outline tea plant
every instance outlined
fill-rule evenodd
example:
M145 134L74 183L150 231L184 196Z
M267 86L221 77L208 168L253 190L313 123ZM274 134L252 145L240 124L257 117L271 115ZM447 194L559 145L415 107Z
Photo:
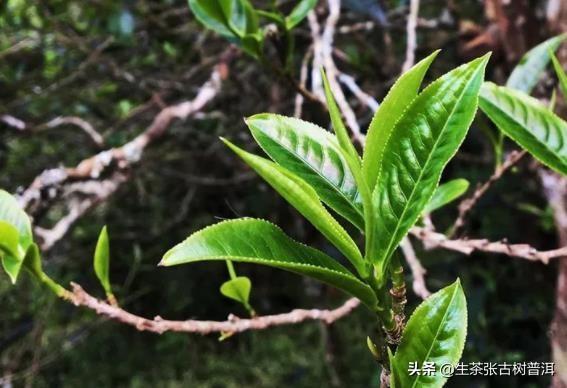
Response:
M225 139L224 143L274 188L337 248L350 263L349 269L323 252L295 241L267 220L245 218L223 221L193 234L165 254L159 265L170 266L205 261L226 261L232 279L221 288L222 293L241 302L253 313L248 301L250 283L248 279L236 276L232 262L245 262L266 265L290 271L322 281L359 299L376 315L378 324L375 332L367 339L370 350L382 366L384 379L390 370L392 387L441 386L446 379L438 374L428 376L409 374L408 362L433 362L437 365L458 363L466 336L467 317L465 296L458 280L430 297L418 307L406 324L404 315L405 287L402 267L396 254L397 246L425 211L429 212L453 199L466 189L466 182L452 182L435 192L443 169L459 148L475 115L488 55L461 66L444 75L419 93L424 75L436 56L436 52L414 66L397 81L381 105L370 125L364 150L361 156L350 140L328 84L323 74L327 102L335 135L313 124L293 118L270 114L258 114L245 120L257 142L272 160L247 152ZM61 297L71 299L69 292L42 273L38 248L33 241L29 219L9 194L3 192L0 204L2 263L14 283L23 265ZM108 277L109 254L108 237L103 228L95 254L95 271L111 303L115 303ZM364 238L364 251L360 250L354 239L329 210L351 223Z

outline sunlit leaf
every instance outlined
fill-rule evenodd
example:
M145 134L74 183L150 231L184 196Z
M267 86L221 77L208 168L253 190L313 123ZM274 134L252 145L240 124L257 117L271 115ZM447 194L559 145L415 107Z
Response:
M95 251L94 258L94 267L95 273L101 285L105 291L107 295L112 295L112 290L109 279L109 265L110 257L109 240L106 226L104 226L100 232Z
M221 285L220 290L221 294L240 303L244 305L248 305L251 288L251 282L249 278L242 276L240 276L233 279L228 280Z
M507 81L506 86L529 94L537 83L541 77L550 60L550 52L555 52L567 35L560 35L547 40L533 48L524 55L517 66L515 67Z
M303 180L284 168L266 159L246 152L226 140L222 140L264 179L283 197L307 219L332 243L347 257L359 272L364 271L364 264L362 261L362 256L355 243L339 223L332 217L321 203L317 195L316 191Z
M370 124L367 134L362 163L363 174L366 179L368 185L371 191L375 187L379 169L382 164L385 145L391 135L395 125L412 101L416 98L423 79L429 67L440 51L436 51L418 63L400 77L392 87L376 112Z
M480 107L497 126L500 130L524 148L540 161L551 168L563 174L567 174L567 123L560 118L535 99L521 92L505 87L501 87L487 81L483 86L481 92Z
M290 238L278 227L266 221L254 219L238 219L218 223L195 233L166 253L160 264L167 266L210 260L256 263L283 269L320 280L358 298L368 306L373 308L376 303L376 297L371 289L339 263L323 253L317 250L299 243Z
M395 126L389 139L385 144L383 160L379 173L373 199L376 211L377 244L374 248L375 255L371 257L382 276L381 281L385 279L390 257L402 239L420 216L431 198L438 184L443 169L459 148L476 113L479 90L484 77L484 70L489 56L483 56L446 74L427 87L411 104Z
M272 160L300 177L313 187L323 202L363 231L364 225L362 203L354 178L342 153L336 137L319 126L294 118L270 114L259 114L249 117L246 121L255 139Z
M423 213L430 213L448 204L461 196L468 190L469 186L469 182L465 179L455 179L440 185L435 191L433 196L425 208Z
M30 219L25 212L20 207L15 198L4 190L0 190L0 221L4 223L3 233L0 235L0 239L5 239L4 244L10 244L12 253L5 252L3 255L2 264L13 284L17 280L24 258L26 252L28 248L32 243L33 239ZM17 249L14 251L13 237L16 232L18 236ZM11 230L6 224L11 225L13 229Z
M419 305L410 318L404 330L400 345L391 361L391 380L393 388L442 387L447 379L440 372L439 368L445 364L456 365L460 358L465 344L467 329L467 316L466 299L459 280L432 295ZM424 362L431 362L436 368L436 373L430 376L423 373L410 375L409 370L410 363L415 363L420 369Z

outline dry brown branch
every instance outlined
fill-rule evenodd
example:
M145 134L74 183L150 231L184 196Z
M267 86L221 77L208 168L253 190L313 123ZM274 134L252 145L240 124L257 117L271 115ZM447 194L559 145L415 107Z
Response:
M311 35L313 40L313 51L314 51L312 72L311 76L313 93L324 101L324 94L321 76L319 72L321 68L325 69L329 84L340 110L351 132L352 138L362 146L364 143L364 136L356 119L356 117L345 96L337 79L339 72L332 57L334 36L337 24L340 17L340 0L327 0L329 12L323 31L313 10L308 15L308 19L311 31Z
M92 140L97 146L102 147L104 143L104 139L94 128L90 123L85 120L75 116L61 116L51 120L49 122L35 126L32 126L20 119L11 115L5 114L0 117L0 121L4 122L5 124L22 132L28 131L33 132L40 131L53 128L64 125L73 125L83 130Z
M198 112L218 94L222 80L228 76L228 63L232 57L232 52L227 52L221 61L214 69L209 79L202 85L194 99L163 108L154 119L151 125L143 132L131 141L119 147L104 151L84 160L75 167L67 168L62 167L46 170L40 174L24 192L18 196L19 203L32 215L55 200L67 199L68 212L51 230L36 227L36 232L42 240L42 249L49 249L66 234L69 229L82 215L114 193L126 179L127 170L140 160L146 147L162 136L174 120L178 119L182 120ZM100 179L108 174L110 178Z
M415 53L417 45L417 36L416 32L419 9L420 4L420 0L411 0L410 7L409 15L408 16L406 30L407 34L406 57L404 62L402 66L402 73L406 72L414 65L415 61Z
M118 167L118 169L125 169L140 161L146 147L157 139L163 136L165 132L174 120L178 119L182 120L199 111L217 95L220 89L221 81L227 77L228 68L225 61L216 66L209 79L199 90L194 100L187 101L162 109L154 119L151 125L143 132L131 141L122 146L104 151L82 161L76 167L64 168L65 167L47 170L40 174L24 192L18 198L21 206L32 212L36 203L45 199L42 194L51 189L55 190L69 182L80 180L97 180L111 167Z
M362 104L367 107L373 112L377 111L379 104L373 97L362 90L356 82L354 78L347 74L340 72L338 75L338 80L345 85Z
M517 163L526 153L526 151L512 151L506 158L506 160L499 166L496 169L492 176L483 184L478 186L472 196L462 201L459 205L459 214L454 224L451 229L450 236L454 236L463 226L467 215L480 199L497 180L501 178L503 174Z
M443 234L419 227L413 227L409 233L422 240L426 249L442 248L459 252L468 255L475 251L501 254L513 257L522 258L531 261L547 264L550 259L558 258L567 255L567 246L549 251L540 251L533 247L527 244L510 244L505 241L492 242L485 239L451 239Z
M408 237L405 237L402 241L400 246L412 273L413 279L412 287L415 294L424 299L428 297L431 294L426 285L425 278L426 271L419 260Z
M141 331L148 331L160 334L167 332L182 332L203 334L218 333L239 333L251 330L262 330L272 327L299 323L312 320L320 321L330 324L352 312L361 303L357 298L351 298L339 307L332 310L306 309L296 309L286 313L262 316L244 320L231 314L226 321L214 321L194 320L174 321L164 319L158 316L152 320L135 315L120 308L109 304L90 295L78 284L72 283L72 291L66 297L77 306L82 306L94 311L101 316L132 326Z
M313 56L313 48L314 47L310 46L304 56L302 60L300 71L300 78L299 85L305 89L308 75L308 69L309 63ZM302 109L305 98L302 94L298 92L295 99L294 117L300 118L302 114Z

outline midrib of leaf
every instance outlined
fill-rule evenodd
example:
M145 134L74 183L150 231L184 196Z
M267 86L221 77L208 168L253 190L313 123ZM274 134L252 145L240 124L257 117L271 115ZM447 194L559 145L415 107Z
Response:
M433 338L432 344L427 351L427 353L423 361L424 362L428 359L434 346L433 345L436 341L437 337L438 337L441 330L449 312L449 310L457 293L458 289L456 286L455 289L452 294L451 299L447 305L447 307L443 315L443 317L437 329ZM418 382L421 375L417 375L416 379L413 384L411 388L415 387L417 382Z
M437 137L425 162L423 167L420 172L418 177L417 182L421 182L424 172L437 148L437 146L443 135L446 130L447 126L457 107L465 94L470 82L474 79L474 78L479 70L477 68L467 80L463 89L458 98L445 122L444 126ZM401 222L407 211L416 191L418 184L415 184L411 191L409 198L406 201L406 205L402 211L402 213L398 219L394 232L392 233L386 254L381 260L390 256L392 249L392 245L395 239L395 237L400 227ZM421 93L425 93L430 88L436 86L432 84ZM391 134L384 148L386 149L390 141L391 137ZM419 213L415 219L412 223L419 218ZM446 111L446 106L441 105L445 111ZM433 191L429 199L430 200L434 193ZM456 149L453 154L453 156L456 152Z
M341 182L341 186L338 187L332 182L324 175L320 172L312 167L310 162L297 153L294 148L290 145L289 146L285 145L285 142L279 142L280 145L289 152L294 157L310 168L310 170L320 177L331 187L337 187L337 190L340 196L350 204L351 204L356 213L363 217L363 214L360 210L358 206L341 190L342 186L346 177L344 166L342 163L340 163L342 172ZM322 157L323 161L320 165L324 165L327 157L326 153L322 151ZM281 133L283 130L278 129L278 140L282 139ZM355 198L359 196L359 192L357 188L355 196ZM335 148L339 148L337 144L332 144ZM325 139L331 143L332 143L332 139ZM319 129L326 132L326 130L322 128ZM263 148L266 153L269 153Z

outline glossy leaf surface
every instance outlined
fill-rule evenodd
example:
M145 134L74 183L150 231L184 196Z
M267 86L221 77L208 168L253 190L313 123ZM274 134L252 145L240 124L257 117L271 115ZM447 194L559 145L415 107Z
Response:
M396 123L410 104L417 96L420 87L426 72L437 55L439 51L437 51L432 54L418 63L398 79L392 87L376 112L369 127L364 150L362 167L364 176L370 189L374 190L379 169L381 165L385 146L393 130Z
M362 202L355 180L342 153L336 137L324 129L311 123L294 118L271 114L258 114L247 119L246 121L254 138L271 159L304 180L313 187L323 202L363 231L364 225Z
M224 140L226 144L265 180L284 198L308 220L333 244L348 258L359 272L363 270L364 266L361 253L352 239L339 223L330 215L325 207L321 203L315 190L300 178L284 168L266 159L249 153Z
M489 82L483 85L481 93L480 107L497 126L500 130L519 144L545 165L563 174L567 174L567 123L549 110L537 100L521 92L505 87L501 87Z
M439 371L440 366L446 364L456 365L460 358L465 344L467 328L467 316L466 299L459 280L458 281L432 295L419 305L410 318L404 330L400 345L391 361L392 378L392 386L396 388L439 387L443 386L446 380ZM410 374L408 370L410 362L415 362L420 369L425 361L433 362L436 367L436 373L432 376Z
M469 182L465 179L455 179L440 185L435 191L433 196L425 208L423 213L430 213L448 204L461 196L468 190L469 186Z
M283 269L320 280L360 299L369 307L374 307L376 303L376 298L372 290L358 279L343 266L322 252L294 241L289 237L278 227L264 220L252 219L238 219L223 222L213 225L195 233L166 253L160 264L167 266L210 260L256 263Z
M549 63L550 59L550 52L555 52L561 43L567 36L565 35L560 35L547 40L533 48L524 55L517 66L515 67L507 81L506 86L529 94L540 79L542 74Z
M392 134L384 149L384 156L373 197L376 210L377 244L373 260L385 279L390 256L421 214L431 198L446 164L453 157L463 140L476 112L479 90L482 83L488 56L477 59L450 72L437 80L424 90L413 102L393 129Z

